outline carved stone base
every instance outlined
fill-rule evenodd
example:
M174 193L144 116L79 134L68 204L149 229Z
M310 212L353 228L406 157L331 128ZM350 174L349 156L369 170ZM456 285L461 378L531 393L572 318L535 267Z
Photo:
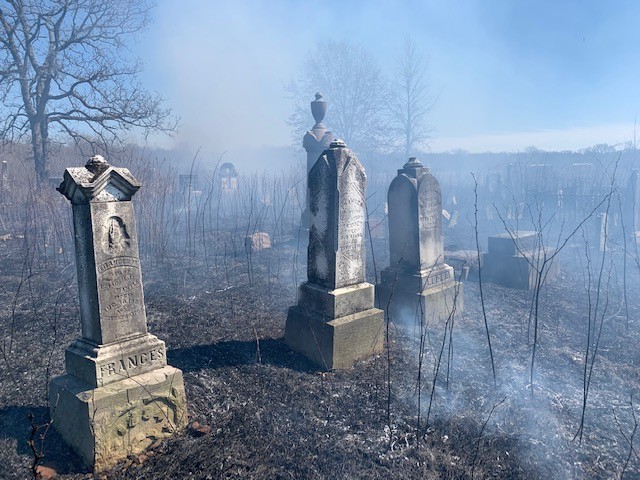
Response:
M385 317L391 321L409 325L421 322L423 317L427 323L444 323L451 316L455 302L455 314L462 313L464 307L463 296L463 283L452 280L446 282L430 286L421 291L413 289L409 290L400 288L390 283L383 283L377 286L377 296L378 306L385 311ZM400 286L406 282L399 282Z
M366 282L339 288L331 290L310 282L306 282L299 286L298 304L307 310L313 311L326 318L336 318L368 310L374 306L374 286Z
M53 378L49 385L49 395L53 425L63 438L96 473L108 469L129 455L142 452L157 440L171 435L187 425L186 397L181 370L168 366L159 369L95 388L70 375Z
M120 381L127 378L160 368L166 365L165 343L153 335L147 333L116 343L108 345L97 345L81 338L76 339L65 351L66 372L73 372L74 376L93 387L97 387Z
M384 336L384 323L383 312L376 308L370 308L360 312L347 315L333 319L324 317L320 314L297 305L289 308L285 330L285 341L290 348L304 355L324 370L344 369L352 367L355 361L382 352Z

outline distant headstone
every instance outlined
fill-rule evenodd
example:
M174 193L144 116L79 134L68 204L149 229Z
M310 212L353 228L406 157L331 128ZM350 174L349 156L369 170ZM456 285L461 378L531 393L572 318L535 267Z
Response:
M265 232L257 232L252 234L245 237L245 243L246 247L255 252L271 248L271 242L269 234Z
M82 337L74 341L66 350L66 375L52 379L49 386L50 407L54 426L85 462L97 471L107 469L130 454L140 452L158 439L172 434L187 425L186 398L181 370L167 365L165 343L147 331L147 326L132 197L141 186L126 168L113 168L101 156L95 156L83 167L66 169L63 180L58 189L72 203L82 331Z
M535 288L537 271L542 265L545 254L548 258L554 253L556 249L541 246L538 232L521 230L488 237L488 252L484 253L482 264L482 278L488 282L511 288L527 290ZM556 257L553 262L546 266L546 279L550 280L558 276L559 270L559 263Z
M391 320L402 322L412 319L418 313L424 314L427 319L446 319L455 311L463 311L462 285L455 281L452 268L444 262L444 245L442 219L442 199L440 186L436 178L413 156L398 172L391 184L388 192L390 265L381 272L381 281L378 287L379 307L385 309Z
M229 162L224 162L220 167L220 171L221 191L224 193L228 193L237 191L238 185L238 174L236 169L234 165Z
M321 93L316 93L314 101L310 102L312 114L316 123L311 130L306 132L303 139L303 146L307 154L307 177L318 159L329 146L333 138L332 133L330 133L322 122L327 112L327 102L323 100ZM304 231L301 235L302 244L306 245L307 241L306 237L311 224L310 199L309 185L307 185L306 204L305 209L302 214L301 226Z
M342 141L334 141L317 161L309 173L308 180L310 199L311 224L309 236L307 274L309 280L300 286L298 304L289 309L285 331L285 341L293 349L305 355L321 367L328 370L351 367L356 360L380 352L383 345L383 312L374 307L374 286L365 282L365 197L366 175L360 162Z

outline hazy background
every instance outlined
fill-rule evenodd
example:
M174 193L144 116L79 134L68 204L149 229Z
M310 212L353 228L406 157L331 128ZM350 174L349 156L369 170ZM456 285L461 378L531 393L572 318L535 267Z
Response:
M433 131L429 149L434 152L462 149L472 152L518 151L532 145L545 150L576 150L600 143L615 145L632 140L640 96L637 84L640 77L640 3L632 1L461 1L349 1L302 2L290 0L251 1L223 1L190 0L158 2L153 23L133 49L146 64L142 80L150 89L162 92L181 121L180 133L173 139L150 137L149 146L201 148L204 155L227 153L225 158L242 166L262 158L263 147L290 147L290 129L286 122L293 109L285 94L284 85L299 75L305 55L320 41L331 39L363 45L381 66L384 73L389 75L408 35L429 61L428 74L431 94L438 98L428 122ZM329 103L328 122L331 114L331 98L325 98ZM309 129L314 122L309 113Z

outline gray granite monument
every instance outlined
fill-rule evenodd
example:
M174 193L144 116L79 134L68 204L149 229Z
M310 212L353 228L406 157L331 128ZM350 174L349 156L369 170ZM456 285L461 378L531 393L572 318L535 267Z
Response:
M307 274L309 279L299 287L298 304L289 309L285 331L285 341L294 350L302 353L322 368L328 370L351 367L356 360L381 352L383 345L383 312L374 307L374 286L365 282L365 197L366 175L360 162L342 141L336 140L318 159L308 175L311 221L309 236Z
M141 186L126 168L113 168L100 156L93 156L85 167L67 168L58 190L72 203L82 334L65 351L66 375L52 379L49 386L49 398L53 424L67 443L96 471L107 469L130 454L141 452L154 442L183 428L187 422L185 389L181 370L167 365L165 343L147 331L147 326L132 197Z
M329 146L333 138L332 133L330 133L322 122L326 114L327 108L327 103L322 99L322 93L316 93L314 101L310 102L312 114L316 123L310 131L307 131L303 138L303 146L307 154L307 178L311 170L320 156ZM305 209L302 214L301 226L304 232L301 239L304 240L307 235L311 224L310 199L309 185L307 185L306 204ZM308 244L305 240L303 244Z
M462 285L455 281L453 268L445 263L442 218L442 198L440 186L436 178L413 156L399 171L388 189L388 203L390 266L381 271L381 281L378 287L379 308L385 309L390 320L405 323L423 315L428 320L446 320L455 311L463 311Z
M540 245L538 233L534 231L517 230L488 237L488 252L483 254L482 271L483 279L491 283L510 288L526 290L534 289L536 285L536 270L544 259L544 254L548 258L555 253L555 249L549 248L544 248ZM545 278L550 280L556 278L559 272L559 262L556 257L552 263L548 264Z

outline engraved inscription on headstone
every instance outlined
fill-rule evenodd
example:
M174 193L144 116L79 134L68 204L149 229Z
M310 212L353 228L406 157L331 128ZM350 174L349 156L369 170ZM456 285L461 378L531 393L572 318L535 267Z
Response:
M336 266L336 286L344 286L363 282L365 273L364 269L365 263L364 238L365 222L365 205L364 190L366 179L362 167L351 160L345 168L340 179L340 185L338 193L339 198L338 235L338 256Z
M309 175L309 189L311 197L310 208L312 219L309 238L308 259L308 280L326 287L337 288L363 282L365 277L364 231L365 227L365 196L366 176L361 164L351 151L343 147L344 143L333 142L341 147L328 150L321 156Z

